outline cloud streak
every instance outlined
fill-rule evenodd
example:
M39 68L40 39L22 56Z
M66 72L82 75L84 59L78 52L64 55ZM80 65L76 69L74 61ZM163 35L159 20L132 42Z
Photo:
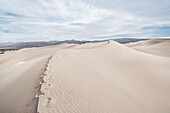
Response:
M170 25L170 9L169 11L170 3L168 0L149 0L151 1L143 0L133 0L133 2L130 0L121 0L123 1L115 0L93 0L95 1L87 0L50 0L1 0L0 3L1 4L0 11L0 42L21 41L49 40L81 39L93 39L99 37L99 38L103 37L104 38L109 36L109 38L124 37L133 37L137 38L140 37L144 37L153 38L158 36L160 37L169 36L169 29L147 29L153 26L160 26L164 28Z

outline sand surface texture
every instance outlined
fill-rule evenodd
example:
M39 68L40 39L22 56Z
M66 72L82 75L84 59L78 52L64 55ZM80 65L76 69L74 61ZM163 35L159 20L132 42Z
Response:
M0 56L0 63L0 113L32 113L36 112L43 113L170 113L170 52L169 54L170 47L170 40L159 39L159 44L155 42L155 38L154 40L144 41L123 45L113 41L96 43L88 43L80 45L69 44L65 44L40 48L30 48L21 50L14 52L10 52Z
M37 95L39 95L39 92L42 80L42 77L41 77L46 69L49 58L56 52L62 49L65 49L73 47L75 45L67 44L61 44L61 45L45 47L35 48L27 48L12 52L8 52L2 55L0 55L0 113L37 113L37 109L38 99Z
M63 50L56 53L49 62L45 77L44 78L45 83L42 84L41 90L44 94L40 96L40 100L38 106L38 111L41 113L170 113L170 71L170 58L157 56L143 53L136 51L118 43L111 41L109 44L105 42L94 44L86 44L78 46L75 48L67 50Z
M141 41L133 43L129 43L125 45L136 50L147 53L155 55L163 56L168 57L170 57L170 39L151 39L153 40Z

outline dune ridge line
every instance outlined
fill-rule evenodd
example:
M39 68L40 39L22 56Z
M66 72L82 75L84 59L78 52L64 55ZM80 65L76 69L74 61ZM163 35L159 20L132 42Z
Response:
M50 56L47 61L46 66L45 64L45 68L43 74L39 77L42 79L39 84L40 87L38 92L35 97L37 97L38 99L36 110L36 113L40 113L38 110L39 103L39 99L41 99L39 97L44 95L45 94L42 90L42 84L46 83L46 81L44 79L45 76L47 76L47 73L46 73L48 69L46 69L50 66L48 66L50 61L51 60L53 56Z

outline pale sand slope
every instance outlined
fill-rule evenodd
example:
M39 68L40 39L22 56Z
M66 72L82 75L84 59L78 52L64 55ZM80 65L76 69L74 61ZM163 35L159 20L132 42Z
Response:
M155 39L143 41L139 41L139 42L124 44L127 46L136 50L151 54L157 55L161 56L170 57L170 39L166 38L168 39Z
M152 55L136 51L118 43L111 41L108 45L107 42L102 43L90 44L84 44L79 46L74 49L69 49L60 51L55 54L49 62L44 80L46 83L42 83L41 91L46 94L40 96L38 107L38 112L41 113L169 113L170 111L170 58Z
M69 44L60 44L62 45L44 47L36 48L30 48L24 49L17 51L12 52L8 52L3 55L0 55L0 113L32 113L36 112L38 100L38 98L35 98L40 89L40 84L39 84L42 80L42 78L40 78L43 73L47 63L49 57L59 50L61 49L65 49L70 48L75 46L77 45Z
M40 87L39 83L43 80L39 78L42 75L43 71L44 68L48 58L46 57L44 58L42 58L30 61L25 63L19 64L10 68L0 71L0 113L33 113L35 112L37 108L36 109L38 98L35 98L35 96L38 92L40 88Z
M0 55L0 70L4 69L10 66L12 66L18 63L19 62L24 62L38 58L45 56L54 54L56 52L61 49L65 49L74 47L75 46L77 45L75 44L64 44L66 43L52 46L41 47L27 48L16 51L10 52L5 52L5 54Z

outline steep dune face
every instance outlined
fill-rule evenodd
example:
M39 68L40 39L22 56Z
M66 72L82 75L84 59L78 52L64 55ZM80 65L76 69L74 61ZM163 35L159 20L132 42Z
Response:
M157 55L161 56L170 57L170 39L151 39L153 40L141 41L138 42L125 44L127 46L136 50L151 54Z
M39 84L41 81L40 77L47 61L47 57L43 57L45 58L36 59L28 62L24 62L13 66L13 67L0 71L0 113L33 113L36 111L37 107L38 98L35 98L35 96L38 92L40 87Z
M169 113L170 109L170 70L170 58L152 55L143 53L129 48L116 42L110 41L108 44L108 42L93 44L92 43L81 45L75 48L62 50L56 53L49 62L47 70L44 79L45 83L42 84L41 91L45 94L40 96L38 107L38 112L43 113L66 113L64 112L73 113L130 113Z
M42 83L42 79L41 77L46 67L47 62L50 56L54 54L56 52L62 49L66 49L74 47L74 45L70 44L61 44L61 45L45 47L35 48L30 48L22 49L18 51L10 52L0 55L0 113L36 113L37 108L38 98L36 98L36 95L39 94L40 86L41 81Z

